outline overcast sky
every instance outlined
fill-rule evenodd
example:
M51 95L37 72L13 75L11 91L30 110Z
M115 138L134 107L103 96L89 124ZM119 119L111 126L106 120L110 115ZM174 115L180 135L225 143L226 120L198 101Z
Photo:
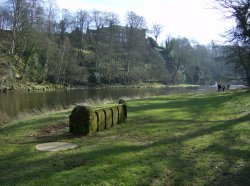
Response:
M212 40L217 41L221 41L225 40L219 35L221 35L232 26L233 22L225 21L220 11L211 8L214 6L214 0L57 0L58 6L61 8L65 8L71 11L75 11L79 9L88 10L95 9L107 11L111 11L118 14L120 16L120 20L124 23L125 16L127 11L133 11L137 14L144 17L146 20L149 28L154 22L163 26L164 30L159 39L161 43L168 35L175 37L186 37L197 41L202 44L209 44Z

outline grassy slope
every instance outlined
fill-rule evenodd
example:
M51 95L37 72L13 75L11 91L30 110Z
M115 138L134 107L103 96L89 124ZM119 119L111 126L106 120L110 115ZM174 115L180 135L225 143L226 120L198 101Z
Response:
M40 116L1 126L0 141L0 185L120 185L223 185L250 185L250 179L250 93L241 91L230 93L216 93L208 95L187 95L165 96L141 100L128 101L129 112L128 123L120 125L108 131L104 131L91 136L79 137L74 137L67 133L68 128L58 128L58 124L66 125L69 111ZM49 141L70 141L80 145L79 149L57 152L39 152L35 150L35 144Z

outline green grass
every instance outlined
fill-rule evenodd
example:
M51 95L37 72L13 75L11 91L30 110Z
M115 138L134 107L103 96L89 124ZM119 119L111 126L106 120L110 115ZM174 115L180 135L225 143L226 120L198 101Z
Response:
M128 101L128 122L90 136L75 137L68 133L68 127L58 127L67 124L70 111L57 112L7 124L1 125L0 140L0 185L106 185L191 185L250 185L250 92L244 91L235 91L233 92L202 94L198 95L193 94L155 97L147 99ZM77 143L80 147L73 150L54 152L40 152L34 149L36 144L51 141L65 141Z

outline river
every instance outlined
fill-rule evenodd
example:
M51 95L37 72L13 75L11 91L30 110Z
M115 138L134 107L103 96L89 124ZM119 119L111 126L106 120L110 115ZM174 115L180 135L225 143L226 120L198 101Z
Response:
M216 90L216 87L170 87L166 88L109 88L93 89L89 88L87 89L65 90L46 92L20 92L4 93L0 93L0 115L13 119L23 114L28 113L32 113L38 111L40 112L45 110L60 109L65 109L72 105L76 105L77 103L81 103L108 99L117 100L120 98L126 98L141 97L160 95L178 94L199 92L203 92L209 89L212 90ZM1 117L0 122L1 124Z

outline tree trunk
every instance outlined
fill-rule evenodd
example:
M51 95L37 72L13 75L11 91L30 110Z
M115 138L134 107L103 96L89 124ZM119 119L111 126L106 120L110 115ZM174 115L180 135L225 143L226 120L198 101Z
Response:
M45 60L44 70L42 83L45 83L45 80L47 76L48 70L49 56L49 49L47 49L46 54L46 62Z
M61 71L63 63L65 52L65 43L63 46L63 50L60 62L59 70L57 79L56 83L58 84L60 79Z

